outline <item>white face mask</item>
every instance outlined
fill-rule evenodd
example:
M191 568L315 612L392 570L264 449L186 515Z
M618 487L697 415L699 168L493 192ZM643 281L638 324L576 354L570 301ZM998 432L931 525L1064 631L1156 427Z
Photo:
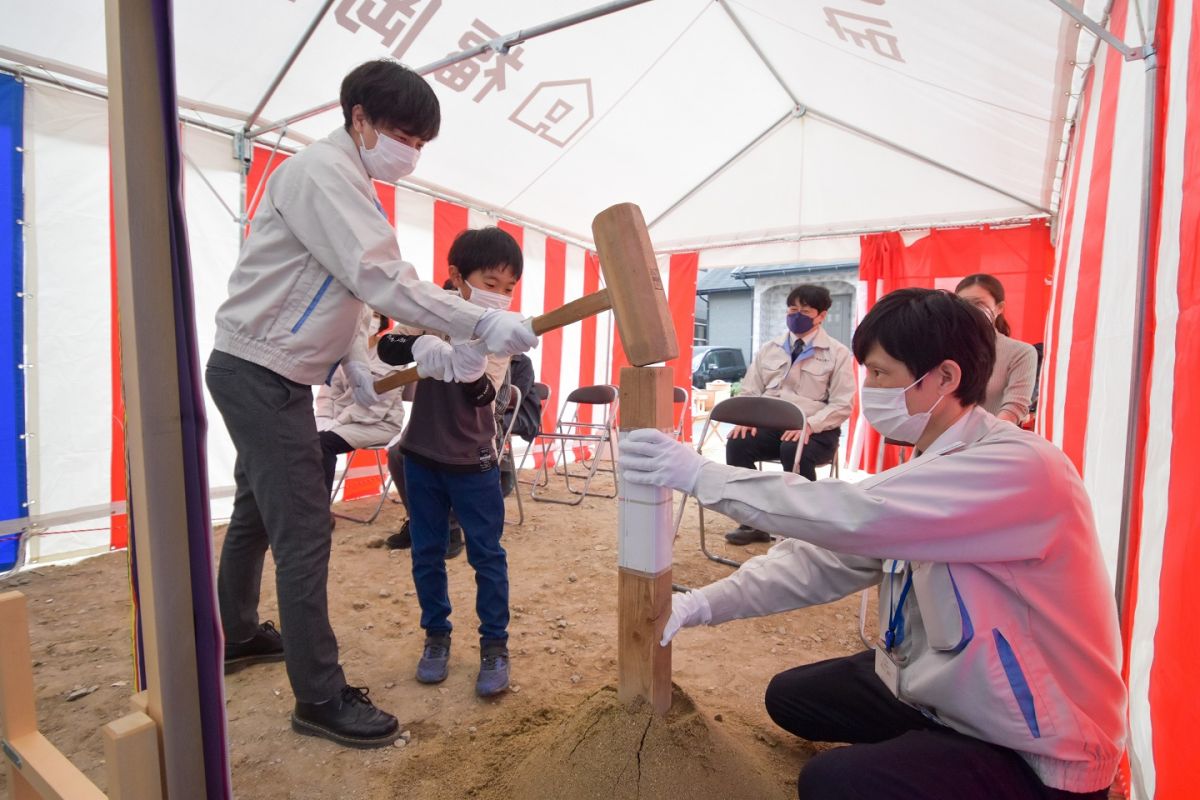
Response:
M360 144L359 149L361 159L369 176L374 179L393 183L410 174L415 170L419 156L419 150L377 131L377 142L373 148L367 149Z
M945 396L941 395L929 410L915 414L909 414L906 399L906 392L930 374L926 374L905 388L875 388L863 387L861 391L862 410L869 424L888 439L911 445L915 444L923 433L929 422L932 414Z
M509 310L513 298L509 295L491 292L471 285L468 302L484 308L503 310Z

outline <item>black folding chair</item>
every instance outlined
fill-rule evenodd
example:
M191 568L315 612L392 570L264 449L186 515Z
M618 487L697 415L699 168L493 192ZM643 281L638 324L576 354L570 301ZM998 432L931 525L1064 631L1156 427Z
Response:
M805 412L797 406L781 399L757 396L736 396L717 404L706 421L699 441L703 444L708 427L713 424L726 423L753 428L773 430L804 430L807 423ZM707 549L704 508L699 504L699 526L701 550L709 560L735 567L741 566L741 562L713 554ZM675 521L675 530L677 536L689 494L683 496ZM791 471L798 473L803 447L803 441L798 443ZM697 445L698 453L702 445Z
M541 479L535 479L530 495L535 501L577 505L589 494L590 485L599 468L601 451L607 445L612 453L615 470L616 455L612 445L614 423L618 404L618 390L609 384L575 388L566 399L553 432L543 433L538 437L542 450ZM563 469L555 472L562 475L567 489L575 499L561 499L548 496L544 490L539 496L539 488L549 487L550 453L553 443L558 441ZM591 459L580 459L586 471L582 474L572 470L567 458L567 442L595 447ZM580 410L585 407L603 410L603 419L598 422L580 420ZM577 489L571 485L572 478L583 481L583 489ZM612 498L616 496L615 484L612 494L592 494L598 497Z

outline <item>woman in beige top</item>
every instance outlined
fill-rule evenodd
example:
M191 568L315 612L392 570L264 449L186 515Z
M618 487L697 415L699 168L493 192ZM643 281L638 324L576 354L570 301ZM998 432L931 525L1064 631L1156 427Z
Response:
M984 408L999 418L1020 425L1028 415L1033 394L1037 368L1037 355L1034 346L1009 338L1010 328L1004 316L1005 296L1003 284L990 274L972 274L963 279L956 287L956 294L976 306L992 320L997 332L996 341L996 362L987 386Z

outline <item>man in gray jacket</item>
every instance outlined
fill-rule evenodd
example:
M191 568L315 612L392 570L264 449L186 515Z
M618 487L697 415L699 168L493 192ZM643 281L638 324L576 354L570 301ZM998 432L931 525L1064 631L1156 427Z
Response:
M1120 675L1121 652L1115 605L1086 492L1074 467L1054 444L996 418L980 407L994 360L994 331L984 315L948 292L908 288L887 295L864 317L854 336L854 355L866 369L861 407L869 423L886 437L914 445L909 462L854 484L836 480L809 482L796 475L740 469L712 463L658 431L634 431L621 439L622 479L692 492L702 504L786 539L723 580L675 597L663 644L682 627L772 614L833 601L869 587L879 586L879 641L857 655L797 667L776 675L766 690L766 709L780 727L809 740L851 743L813 756L799 774L799 795L804 798L1105 799L1124 750L1126 691Z
M284 660L296 700L291 724L296 731L355 747L377 747L394 741L400 730L396 718L373 706L365 688L349 686L339 664L337 642L329 621L326 594L331 528L311 386L325 383L341 363L361 406L377 401L361 342L354 342L364 304L399 322L444 333L454 341L424 350L417 363L422 375L471 382L484 372L485 356L467 340L479 338L489 353L509 355L531 349L537 340L518 314L474 306L418 278L413 267L402 259L394 233L375 195L372 179L393 183L414 171L420 149L439 133L440 111L436 96L422 77L394 62L382 60L365 63L348 74L340 87L344 125L284 163L271 175L229 284L229 299L218 309L215 345L205 379L237 450L235 503L219 562L218 593L226 644L226 670L261 661ZM282 632L258 619L258 604L263 562L268 547L273 555Z

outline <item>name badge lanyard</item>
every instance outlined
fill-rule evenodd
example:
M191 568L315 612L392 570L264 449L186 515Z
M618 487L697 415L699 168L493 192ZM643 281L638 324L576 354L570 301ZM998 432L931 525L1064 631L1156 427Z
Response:
M895 647L901 644L904 638L904 621L903 608L907 595L911 588L913 582L911 569L906 564L906 579L902 587L898 602L891 606L888 629L884 634L883 641L886 650L890 651ZM897 564L894 560L889 588L889 604L891 604L894 592L895 575Z

